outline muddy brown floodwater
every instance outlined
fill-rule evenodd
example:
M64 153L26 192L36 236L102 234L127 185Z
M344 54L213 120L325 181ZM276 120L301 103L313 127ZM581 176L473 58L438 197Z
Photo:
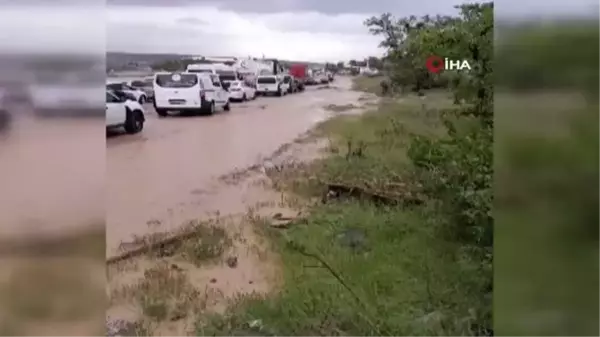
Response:
M33 117L33 112L24 108L14 107L9 110L14 117L14 124L0 139L0 254L0 335L99 335L103 332L97 318L103 314L102 302L106 297L106 270L101 249L104 242L105 186L105 124L102 118L55 118L41 119Z
M105 211L105 176L104 143L105 126L101 118L77 120L61 118L43 120L32 118L30 112L14 110L15 124L6 137L0 139L0 182L2 189L0 196L0 239L27 239L53 236L60 237L71 232L86 229L92 224L102 225Z
M112 256L118 252L120 245L132 240L133 236L142 236L157 231L163 232L176 230L189 220L206 218L217 212L221 214L238 214L246 211L253 192L243 186L231 186L223 183L217 177L261 163L282 145L290 142L327 118L332 113L323 107L332 104L341 105L356 102L361 94L351 90L351 79L340 77L326 90L320 86L307 88L305 92L279 97L260 97L253 101L244 103L233 103L230 112L219 112L213 116L173 117L159 118L149 104L146 110L147 120L143 131L135 135L117 135L108 137L106 154L107 170L107 255Z
M146 127L140 134L110 136L107 140L107 239L109 306L106 326L111 335L127 335L122 332L135 329L137 335L197 335L205 313L221 313L245 295L266 295L278 289L282 282L280 255L262 234L262 226L300 217L305 210L303 202L275 188L277 168L308 162L326 154L328 141L307 134L316 124L334 115L361 113L366 108L355 103L377 98L350 90L351 79L338 78L333 85L312 87L303 92L283 97L261 97L252 102L233 104L231 111L205 117L171 117L159 119L149 106ZM133 238L155 233L175 234L178 243L164 244L148 254L132 254L147 249ZM181 231L194 234L182 240Z

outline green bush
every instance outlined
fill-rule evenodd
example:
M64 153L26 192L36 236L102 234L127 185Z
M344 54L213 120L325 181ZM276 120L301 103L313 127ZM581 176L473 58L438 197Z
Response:
M425 192L436 206L434 214L444 220L437 225L440 234L463 245L461 249L480 262L482 276L485 280L479 288L473 291L480 293L482 297L490 295L492 290L492 269L493 219L491 209L492 204L493 148L493 86L492 81L493 3L460 5L460 17L424 17L420 19L413 16L394 21L390 14L371 18L364 23L371 28L371 32L386 37L380 46L388 48L388 59L392 64L390 77L396 86L409 87L417 91L443 85L449 86L454 93L456 108L446 114L445 121L447 136L441 137L415 135L410 143L408 155L414 167L414 175L420 182ZM433 75L425 68L425 60L432 55L455 59L468 59L473 69L468 73ZM477 322L482 328L478 333L491 333L491 301L483 304L488 310Z

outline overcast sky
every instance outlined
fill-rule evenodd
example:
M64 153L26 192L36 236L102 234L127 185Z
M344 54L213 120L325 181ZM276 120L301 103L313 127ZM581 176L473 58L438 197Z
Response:
M369 35L362 22L369 16L391 11L395 16L449 14L457 12L452 7L462 1L436 0L406 1L398 0L348 0L344 1L322 0L107 0L110 5L98 0L61 0L53 2L51 7L47 0L24 0L18 1L0 0L0 49L51 49L65 51L90 50L100 53L105 50L150 53L173 53L211 55L260 56L321 61L334 61L375 55L383 53L377 47L380 38ZM597 0L498 0L495 7L496 17L577 13L597 13ZM23 7L34 2L35 6ZM70 2L70 6L61 6Z
M108 19L108 48L114 51L175 52L212 55L259 56L320 61L337 61L341 59L362 58L371 55L380 55L383 51L378 48L379 38L369 34L363 23L366 18L386 11L424 15L428 13L454 13L453 4L446 0L434 0L413 4L396 0L346 1L306 0L195 0L109 0Z
M179 52L205 55L262 56L313 61L334 61L363 58L372 55L380 55L384 52L377 47L381 38L370 35L363 23L366 18L388 11L401 14L455 13L451 2L446 0L432 0L417 2L390 0L351 0L343 1L321 0L165 0L109 0L108 25L108 49L116 51L130 50L144 52ZM118 32L127 32L126 38Z
M354 58L383 53L377 47L379 39L368 34L362 23L368 14L345 14L331 15L315 12L242 13L207 5L203 6L177 7L125 6L108 8L107 44L108 50L162 53L186 53L204 55L259 56L316 61L322 60L337 61L341 58ZM144 14L132 17L135 12Z
M370 35L363 23L366 18L389 11L396 16L450 14L457 13L453 6L461 1L437 0L405 1L399 0L348 0L344 1L322 0L109 0L108 26L108 46L110 50L150 52L178 52L210 55L257 56L264 54L269 57L292 59L336 61L340 59L362 58L371 55L380 55L383 51L377 48L380 38ZM524 2L520 0L503 0L496 3L500 15L515 15L549 13L565 13L591 0L531 0Z

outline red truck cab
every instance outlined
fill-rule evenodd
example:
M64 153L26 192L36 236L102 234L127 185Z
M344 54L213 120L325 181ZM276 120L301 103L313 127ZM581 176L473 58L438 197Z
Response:
M289 69L289 73L298 81L300 91L301 90L303 90L305 85L308 78L308 66L305 64L292 64Z

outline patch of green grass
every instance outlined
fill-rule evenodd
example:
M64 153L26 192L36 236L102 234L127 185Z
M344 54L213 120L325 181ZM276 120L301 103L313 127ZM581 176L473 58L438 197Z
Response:
M172 237L168 237L164 234L140 238L145 244L154 244L164 242L148 252L148 258L154 261L152 266L144 269L143 277L111 289L110 300L112 304L122 304L133 305L141 313L140 327L149 331L153 330L152 325L183 320L193 317L207 308L207 302L212 293L220 295L218 290L200 289L193 283L194 279L187 271L186 264L192 264L199 267L221 262L224 254L233 244L233 238L225 228L225 224L219 219L210 221L191 221L183 225L181 231ZM149 335L140 329L138 335Z
M135 305L139 306L145 318L158 322L168 320L177 320L185 317L191 312L196 312L204 308L205 304L199 291L194 288L190 283L187 274L183 271L165 262L144 271L144 276L136 283L113 291L110 297L120 300L132 300Z
M233 244L225 229L217 225L198 224L194 228L198 235L190 239L183 241L178 250L182 257L198 266L219 260L228 248Z
M352 89L358 91L362 91L379 95L381 95L381 87L380 82L386 78L381 76L375 77L357 76L353 78L353 82Z
M495 197L494 212L497 225L494 240L498 244L494 250L495 294L500 295L494 300L495 330L505 335L529 334L534 335L598 335L598 302L598 255L598 165L599 161L598 134L598 102L585 101L585 97L577 92L566 90L522 94L506 93L496 96L495 103L496 124L495 147Z
M358 108L356 105L350 103L350 104L337 105L335 104L330 104L326 106L325 105L325 110L327 110L338 113L340 112L344 112L350 110Z
M458 255L447 253L456 250L449 243L436 239L431 228L436 225L422 213L398 209L381 209L367 203L351 202L320 207L312 213L308 225L292 228L278 239L285 268L285 286L281 292L265 298L255 297L242 298L225 316L212 316L199 323L198 334L203 335L251 334L256 335L410 335L417 334L430 335L473 334L470 323L478 315L470 305L477 302L478 293L470 292L471 288L477 288L477 270ZM364 233L362 249L356 250L345 244L343 234L350 229ZM323 260L331 269L324 267Z
M328 135L332 141L331 149L334 154L324 162L324 168L318 174L322 180L340 183L348 182L359 186L380 189L387 189L399 187L406 183L406 179L401 173L409 169L410 164L407 157L406 150L412 134L435 135L442 135L442 124L440 118L440 108L449 106L451 102L447 94L443 92L431 92L426 99L415 96L407 96L399 100L383 100L378 108L361 116L341 116L325 122L318 127L317 135Z
M367 201L339 200L314 207L305 225L293 226L285 231L269 230L267 237L271 238L281 254L285 283L280 291L265 297L253 295L239 298L226 314L204 317L197 322L197 334L202 335L446 335L481 334L477 323L487 308L482 308L482 286L486 280L479 276L481 267L459 248L459 244L446 241L438 235L437 227L445 223L437 216L433 204L417 208L381 207ZM319 127L318 133L330 136L332 143L338 150L314 167L320 181L329 179L351 185L386 191L404 188L411 168L405 153L410 133L441 134L438 108L450 104L446 93L432 93L425 101L417 97L406 97L399 101L384 101L378 110L362 116L345 116L328 121Z

